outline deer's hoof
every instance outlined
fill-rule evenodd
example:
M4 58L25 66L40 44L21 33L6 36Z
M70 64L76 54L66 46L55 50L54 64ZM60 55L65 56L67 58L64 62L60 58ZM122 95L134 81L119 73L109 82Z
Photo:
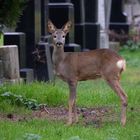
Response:
M77 116L74 121L74 123L78 123L79 122L79 118Z
M121 125L124 126L125 126L126 122L126 118L122 118L121 121Z
M67 121L66 126L70 126L74 123L71 122L68 122Z
M73 124L72 120L68 120L66 124L68 126L69 126Z

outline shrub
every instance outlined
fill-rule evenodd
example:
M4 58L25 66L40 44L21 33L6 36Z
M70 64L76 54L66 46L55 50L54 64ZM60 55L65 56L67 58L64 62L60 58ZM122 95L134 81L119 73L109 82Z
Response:
M16 25L19 20L21 14L22 14L28 0L1 0L0 3L0 24L3 24L8 27L16 27Z

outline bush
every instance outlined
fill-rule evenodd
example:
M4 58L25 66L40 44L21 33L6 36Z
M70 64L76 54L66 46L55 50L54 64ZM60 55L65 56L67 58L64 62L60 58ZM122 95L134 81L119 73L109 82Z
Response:
M28 0L1 0L0 3L0 24L3 24L7 27L16 27L16 25L19 20L20 16L22 13Z

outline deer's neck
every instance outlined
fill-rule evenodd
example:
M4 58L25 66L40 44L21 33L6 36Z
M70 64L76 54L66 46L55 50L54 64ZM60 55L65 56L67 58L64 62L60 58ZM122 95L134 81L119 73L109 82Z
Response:
M58 67L59 64L63 61L65 56L64 49L62 48L57 48L57 49L54 47L52 59L53 59L53 65L56 67L54 68Z

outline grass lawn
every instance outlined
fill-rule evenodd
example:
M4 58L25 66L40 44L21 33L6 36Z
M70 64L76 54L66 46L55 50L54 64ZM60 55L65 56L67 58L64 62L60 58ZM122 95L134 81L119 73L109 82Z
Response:
M140 140L140 50L133 52L126 50L124 50L119 53L126 58L127 63L127 67L126 71L122 74L122 78L121 83L128 96L127 124L124 128L120 124L119 116L120 112L120 103L119 99L105 82L101 80L81 82L79 84L77 92L77 107L100 107L109 106L113 107L115 113L117 117L115 121L109 121L103 122L100 127L96 127L90 123L90 125L76 124L72 126L66 126L63 121L52 121L45 119L40 119L34 118L29 120L21 121L11 121L7 119L0 118L0 140ZM9 91L17 95L21 95L24 97L31 99L36 99L40 103L44 103L51 107L60 106L67 107L68 99L68 86L63 82L57 79L55 87L49 83L41 83L35 82L31 84L11 85L4 85L0 87L0 94L2 94ZM31 115L32 111L22 106L18 106L15 104L11 104L10 100L5 100L0 96L0 115L13 113L22 115L23 114Z

